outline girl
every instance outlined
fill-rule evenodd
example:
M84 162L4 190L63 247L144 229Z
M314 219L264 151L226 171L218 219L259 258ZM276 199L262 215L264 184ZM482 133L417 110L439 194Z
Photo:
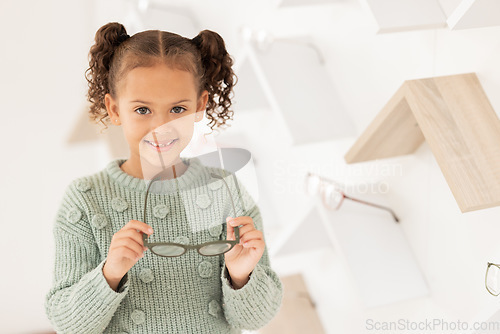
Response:
M282 283L270 266L259 209L245 188L228 180L213 180L227 170L204 166L198 158L187 158L178 156L191 140L194 124L202 119L206 108L211 128L223 125L231 115L229 95L233 86L232 60L220 35L205 29L192 39L165 31L149 30L129 36L121 23L113 22L100 27L95 36L95 44L91 47L88 73L90 110L91 116L104 124L103 119L121 127L130 149L130 158L113 160L100 172L73 180L66 189L53 227L56 249L53 285L45 298L46 315L59 333L241 333L241 329L258 329L268 323L280 309L283 293ZM222 250L216 255L195 251L189 247L208 243L220 246L226 240L233 240L233 248ZM177 243L177 254L165 246L148 248L143 245L159 242ZM222 204L234 199L236 213L221 214L226 207ZM146 185L153 175L161 175L164 180L159 181Z

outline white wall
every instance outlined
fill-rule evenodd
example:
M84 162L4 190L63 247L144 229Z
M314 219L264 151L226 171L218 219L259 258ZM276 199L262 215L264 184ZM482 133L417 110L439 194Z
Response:
M4 268L0 281L2 287L0 332L16 333L49 330L50 326L43 310L44 297L51 283L54 251L52 232L52 224L64 188L71 179L102 169L106 161L106 148L92 143L68 147L64 142L85 105L87 54L97 28L106 23L105 18L119 19L114 2L104 1L97 6L91 1L25 1L3 0L0 4L0 26L2 33L0 49L2 117L0 137L3 156L0 165L0 219L4 234L1 244ZM372 17L354 0L306 8L285 8L278 11L265 1L230 1L206 2L188 1L203 27L218 31L226 40L230 53L237 54L240 45L235 31L243 23L253 28L268 28L278 36L311 33L327 59L327 69L339 91L346 113L352 116L360 134L404 80L466 72L476 72L496 112L500 114L500 27L453 31L446 29L406 32L377 35ZM487 261L500 262L500 247L498 242L500 207L462 214L459 209L429 148L425 143L415 155L393 160L402 166L403 176L377 177L390 183L390 193L380 199L399 214L402 225L431 289L433 302L452 318L466 320L475 318L485 305L490 305L493 299L484 288L484 274ZM309 165L324 164L329 156L341 173L327 172L325 176L338 177L347 176L351 168L342 163L343 150L329 148L348 148L355 138L344 141L309 145L299 148L288 147L282 136L283 128L264 112L243 112L240 117L236 111L234 130L245 132L263 157L262 166L270 169L264 184L272 194L273 210L266 213L266 225L272 231L284 226L309 208L298 193L278 191L272 183L273 177L283 177L292 187L303 181L301 177L307 168L293 167L285 176L272 168L278 159ZM402 309L389 307L369 312L380 319L397 319ZM96 16L94 9L103 6L109 10ZM423 310L412 308L413 315Z
M0 138L2 156L1 160L0 213L3 235L1 246L3 267L0 282L2 287L0 313L0 333L13 333L41 331L51 329L43 310L43 301L51 280L54 251L51 225L65 186L77 175L98 167L95 157L95 149L84 146L68 148L64 142L82 109L86 84L83 74L89 42L93 39L89 34L88 23L92 3L85 1L21 1L7 0L0 2L0 30L2 34L0 46L0 59L2 115Z

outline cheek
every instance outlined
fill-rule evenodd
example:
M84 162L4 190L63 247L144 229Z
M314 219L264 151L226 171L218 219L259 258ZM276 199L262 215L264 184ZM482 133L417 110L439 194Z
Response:
M173 121L172 124L175 128L176 133L178 134L181 141L185 141L189 142L191 140L194 130L194 115L191 115L191 114Z
M178 132L180 133L180 143L182 147L186 147L190 142L192 139L194 130L192 126L191 128L188 127L181 129L182 132Z
M132 123L127 123L122 125L123 127L123 133L126 138L127 142L131 144L136 143L140 143L144 139L147 134L147 129L146 131L136 124Z

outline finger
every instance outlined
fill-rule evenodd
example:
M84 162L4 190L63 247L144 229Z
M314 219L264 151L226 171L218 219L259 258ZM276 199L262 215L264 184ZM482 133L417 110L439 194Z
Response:
M119 239L112 245L112 249L115 251L122 250L123 247L129 249L135 253L134 258L137 257L142 257L143 255L143 246L130 239Z
M131 220L122 228L125 229L135 229L139 232L145 233L149 235L153 233L154 232L152 228L148 225L140 221L135 220Z
M226 224L227 226L226 239L229 240L235 240L234 227L233 228L230 224Z
M126 247L132 250L136 253L136 256L138 256L142 257L144 253L144 249L142 245L131 239L127 238L123 239L118 239L113 246L113 249L116 249L120 247Z
M130 229L125 229L127 230L120 231L117 233L119 236L119 238L123 238L128 239L126 238L132 239L139 244L144 248L143 233L141 232L137 232L136 230Z
M254 239L243 243L243 247L248 248L261 248L265 247L264 241L260 239Z
M123 246L118 250L118 251L121 256L125 258L127 258L131 260L136 261L138 260L138 256L137 256L136 252L127 247Z
M244 243L245 242L251 240L258 239L262 239L262 232L258 230L255 230L248 232L244 235L240 237L240 241Z
M226 223L227 221L229 225L234 226L239 226L243 225L252 224L253 226L253 219L249 216L239 216L239 217L232 218L234 217L229 217L226 219Z
M251 232L249 231L255 230L255 227L253 225L249 224L239 228L240 238L246 233ZM233 228L234 230L234 227Z

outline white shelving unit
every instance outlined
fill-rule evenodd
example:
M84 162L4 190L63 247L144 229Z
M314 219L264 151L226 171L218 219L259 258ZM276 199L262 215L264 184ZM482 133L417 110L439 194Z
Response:
M405 300L429 295L428 285L422 273L400 224L395 222L389 214L376 208L368 207L346 200L339 211L331 211L326 209L318 198L310 211L304 218L297 221L279 236L273 240L273 246L269 251L272 257L289 254L294 250L287 245L293 241L294 248L301 244L309 244L309 250L328 246L333 246L334 251L338 254L344 267L357 287L361 299L367 308L371 308ZM304 246L297 251L307 251Z
M362 5L366 7L373 16L377 24L378 28L377 33L386 33L413 30L443 28L448 27L453 30L495 26L500 25L500 2L496 0L360 0Z
M377 24L378 28L377 33L386 33L413 30L442 28L446 27L446 17L438 0L361 0L361 4L365 6L373 16Z
M500 1L494 0L462 0L459 5L447 19L447 23L450 28L455 30L460 29L476 28L494 26L500 25Z
M288 39L275 39L263 47L251 40L246 42L236 59L234 67L242 86L235 85L235 106L238 110L269 107L287 127L288 135L293 145L297 145L346 137L355 136L355 128L350 116L346 114L340 102L339 93L329 75L321 53L312 40L308 36L300 38ZM307 123L308 129L314 127L315 131L306 130L303 125Z

